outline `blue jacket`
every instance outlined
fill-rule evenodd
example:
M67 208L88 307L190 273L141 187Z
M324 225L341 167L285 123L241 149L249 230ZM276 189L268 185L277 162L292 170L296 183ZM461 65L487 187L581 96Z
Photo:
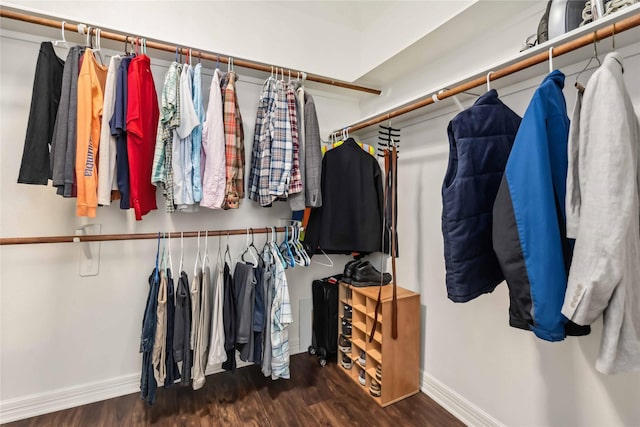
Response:
M539 338L549 341L563 340L567 334L582 335L589 332L572 324L566 329L567 320L561 313L567 282L572 250L572 241L566 238L565 225L566 221L565 204L567 165L567 150L569 123L563 91L565 75L557 70L549 74L536 91L526 111L516 137L494 205L493 244L510 291L510 326L532 330Z
M492 208L521 119L518 115L500 101L496 90L490 90L479 98L472 107L460 113L449 123L448 132L450 146L449 163L442 187L443 210L442 217L447 290L449 299L455 302L466 302L493 290L504 278L492 245Z

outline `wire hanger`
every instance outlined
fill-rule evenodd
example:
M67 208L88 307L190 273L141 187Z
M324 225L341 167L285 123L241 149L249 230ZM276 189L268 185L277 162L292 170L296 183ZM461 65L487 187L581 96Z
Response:
M229 234L227 231L226 248L224 257L225 261L226 261L228 257L229 265L230 268L232 264L232 258L230 253L229 242Z
M491 74L495 73L493 71L489 71L486 76L486 81L487 91L488 93L491 89L490 85L491 75Z
M171 247L171 232L169 232L168 235L168 251L169 267L172 273L173 272L174 272L172 260Z
M575 82L574 84L577 89L582 93L584 92L585 88L582 84L579 83L579 79L582 74L586 71L594 60L597 62L598 66L600 66L601 62L598 57L596 41L596 34L594 31L593 36L593 50L594 48L593 54L588 61L585 66L576 76Z
M65 35L65 29L66 21L63 21L61 25L61 39L52 41L52 42L55 47L59 47L69 49L68 43L67 43Z
M181 236L180 241L181 246L180 259L178 275L179 274L183 271L183 267L184 247L184 232L181 232Z
M218 234L218 246L217 263L217 267L220 268L222 267L223 263L222 251L221 244L221 234Z
M128 50L128 47L129 35L127 35L125 36L124 47L124 55L127 56L130 54Z
M162 233L158 232L157 243L157 247L156 258L154 274L155 280L158 281L159 279L159 273L158 266L160 251L160 242L161 234Z

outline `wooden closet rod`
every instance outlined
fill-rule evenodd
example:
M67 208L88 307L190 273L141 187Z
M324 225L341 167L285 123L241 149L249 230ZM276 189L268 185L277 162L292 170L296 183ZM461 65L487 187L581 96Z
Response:
M42 236L43 237L26 237L0 238L0 246L7 245L18 245L48 243L68 243L106 241L139 240L158 239L158 233L135 233L131 234L115 234L93 235ZM206 235L210 237L215 236L238 235L246 235L249 229L249 234L263 234L271 232L271 228L255 228L239 229L199 231L201 237ZM198 237L198 231L189 231L187 232L172 232L164 234L168 237L179 238L182 236L186 238ZM276 227L275 232L284 232L286 227Z
M578 49L627 30L640 26L640 13L639 13L592 32L557 46L553 47L552 54L554 58ZM429 96L407 105L394 109L371 118L334 131L332 134L340 134L343 129L354 132L391 119L437 102ZM496 80L549 60L549 49L490 73L489 80ZM465 83L460 84L435 95L439 101L486 84L487 80L486 73L479 77Z
M2 8L0 11L0 17L61 29L62 22L52 19L22 13L9 10ZM313 74L304 73L306 80L376 95L381 95L381 90L366 87ZM286 71L295 76L298 71L282 67L277 67L247 60L232 57L234 65L241 67L267 72L273 72L274 68ZM173 53L177 52L186 55L189 53L189 48L167 44L155 41L146 41L146 47L154 49ZM213 61L219 61L223 63L228 63L230 57L228 56L197 50L191 50L192 56ZM117 33L108 31L101 31L100 37L122 42L126 41L127 35ZM65 30L73 32L78 32L78 25L65 23ZM96 28L100 28L89 24L85 24L91 28L91 32L94 33ZM135 41L136 36L128 36L129 41Z

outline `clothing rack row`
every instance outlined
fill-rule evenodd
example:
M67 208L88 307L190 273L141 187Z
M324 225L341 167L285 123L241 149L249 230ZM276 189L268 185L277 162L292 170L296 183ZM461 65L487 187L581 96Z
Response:
M551 46L546 50L494 71L483 72L481 76L469 81L456 85L432 95L420 98L406 105L388 111L334 131L332 135L341 135L344 131L353 132L381 123L445 99L484 85L490 81L499 79L547 61L551 58L557 57L633 28L640 26L640 12L636 14L613 23L609 25L566 42L557 46Z
M305 73L287 68L274 66L239 58L169 44L157 41L148 41L144 38L147 48L192 56L198 58L227 63L231 60L234 66L242 67L267 72L272 72L276 69L294 75L300 74L304 75L306 80L324 84L377 95L381 95L381 90L358 85L314 74ZM83 29L78 25L43 17L18 12L4 8L0 8L0 17L59 29L63 28L67 31L84 33ZM100 30L100 37L125 43L132 42L141 37ZM88 24L82 24L94 35L99 27Z
M74 243L87 242L110 241L135 240L146 240L158 238L158 232L154 233L111 234L93 235L78 235L56 236L24 237L0 238L0 246L9 245L40 244L43 243ZM270 233L274 230L277 232L285 232L286 227L277 227L273 230L268 226L263 228L249 228L239 229L198 231L176 232L170 232L163 234L167 237L174 238L186 237L187 238L202 237L206 235L209 237L253 234L263 234Z

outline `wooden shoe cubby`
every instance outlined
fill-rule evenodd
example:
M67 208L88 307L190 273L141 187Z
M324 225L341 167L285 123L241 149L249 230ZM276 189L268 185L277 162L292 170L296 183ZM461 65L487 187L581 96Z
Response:
M420 317L420 295L397 286L397 318L398 334L397 339L393 340L391 325L392 296L393 288L391 284L382 287L381 301L376 321L375 314L379 287L354 287L340 281L339 296L339 336L342 332L342 325L345 304L352 306L352 335L351 339L352 347L351 353L346 354L352 359L352 367L348 370L343 367L341 361L344 353L338 349L338 364L343 372L361 388L363 392L383 407L389 405L419 392ZM358 360L361 349L366 352L365 383L364 387L359 381L360 365ZM373 378L381 384L381 397L375 397L370 394L369 389ZM377 380L375 376L377 363L382 366L382 380ZM375 321L377 327L372 342L369 341L369 335Z

